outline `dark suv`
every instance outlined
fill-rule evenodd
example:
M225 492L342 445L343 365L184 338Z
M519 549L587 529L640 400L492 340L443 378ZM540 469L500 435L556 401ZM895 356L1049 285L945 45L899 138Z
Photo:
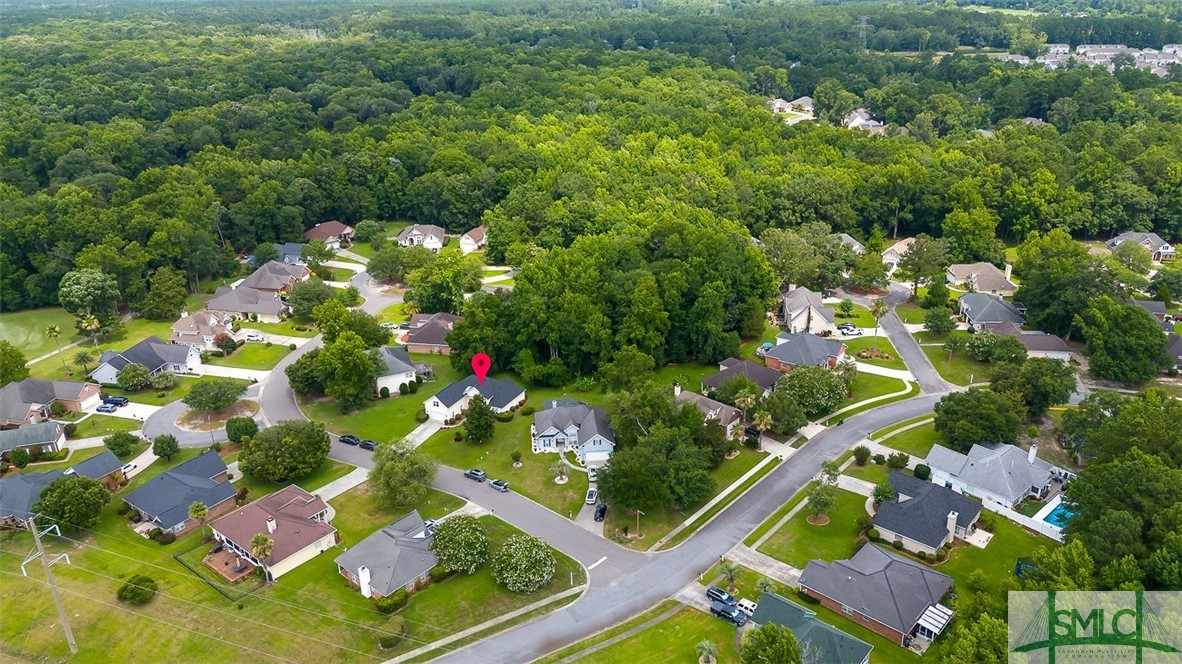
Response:
M353 446L357 446L360 442L359 438L353 435L343 435L339 437L339 441L344 444Z
M366 439L358 444L360 448L368 451L372 451L376 450L377 443L375 441Z
M709 586L706 593L709 599L715 602L719 602L731 606L736 606L736 600L728 593L724 590L716 586Z
M128 398L121 396L107 396L103 401L103 403L113 405L119 407L126 406L129 402Z
M713 601L711 607L712 614L737 626L743 626L747 621L747 616L735 607L718 601Z

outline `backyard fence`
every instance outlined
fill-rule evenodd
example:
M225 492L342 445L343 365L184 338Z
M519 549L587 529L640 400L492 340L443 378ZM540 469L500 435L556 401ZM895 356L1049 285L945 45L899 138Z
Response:
M990 511L1000 515L1024 527L1061 543L1063 542L1062 528L1048 522L1023 515L1018 512L989 500L982 500L982 507Z

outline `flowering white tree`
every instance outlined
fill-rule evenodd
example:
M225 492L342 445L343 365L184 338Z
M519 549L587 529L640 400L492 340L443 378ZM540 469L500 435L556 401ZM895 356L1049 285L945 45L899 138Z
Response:
M554 575L556 561L551 547L538 538L523 534L510 537L506 542L493 556L491 567L494 580L513 592L523 593L532 592L548 584Z
M463 571L472 575L481 564L487 560L489 553L489 545L486 531L482 524L473 516L456 516L444 520L436 529L430 547L442 566L449 571Z

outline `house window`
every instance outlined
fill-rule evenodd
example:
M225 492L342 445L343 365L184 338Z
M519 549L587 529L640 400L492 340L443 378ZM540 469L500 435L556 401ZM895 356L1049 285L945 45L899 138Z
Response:
M847 614L852 615L854 612L852 608L848 606L844 605L842 605L842 611Z

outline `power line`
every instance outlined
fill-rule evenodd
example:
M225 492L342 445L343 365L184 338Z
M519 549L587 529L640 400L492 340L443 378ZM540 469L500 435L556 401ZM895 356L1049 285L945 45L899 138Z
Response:
M51 562L46 555L41 538L42 533L38 528L35 522L36 515L31 515L29 521L29 528L33 534L38 552L33 556L27 556L21 566L22 574L25 574L25 564L31 561L33 557L40 558L46 577L46 582L50 589L62 627L69 647L72 654L77 655L78 650L70 624L59 594L54 576L51 569L52 562L57 562L62 556L55 557ZM56 530L60 536L60 530L55 524L45 531Z
M857 18L859 18L859 22L856 27L858 30L859 37L863 54L868 54L867 40L868 34L875 26L868 24L869 16L865 15L862 15Z

